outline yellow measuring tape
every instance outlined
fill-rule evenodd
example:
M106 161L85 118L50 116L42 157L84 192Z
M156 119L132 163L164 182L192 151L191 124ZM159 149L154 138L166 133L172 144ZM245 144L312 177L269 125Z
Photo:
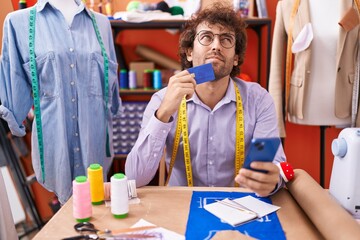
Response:
M190 147L189 139L188 134L188 126L186 106L186 98L185 95L181 102L178 113L178 119L175 133L173 149L169 167L169 172L165 185L169 184L168 183L174 166L180 140L180 136L182 132L183 138L184 160L185 164L187 180L188 186L193 186L192 168L191 164ZM235 163L235 169L234 176L236 176L244 162L245 148L244 116L241 96L238 87L234 81L235 90L236 94L236 124ZM238 185L235 181L235 186L239 186Z
M360 16L360 0L354 0L356 8L357 11Z
M287 44L286 63L285 84L286 84L285 95L285 116L287 116L288 108L288 104L290 92L290 84L292 68L292 50L291 50L293 43L293 35L294 19L298 9L300 2L300 0L295 0L291 13L288 34Z
M360 1L358 0L354 0L358 14L360 14Z

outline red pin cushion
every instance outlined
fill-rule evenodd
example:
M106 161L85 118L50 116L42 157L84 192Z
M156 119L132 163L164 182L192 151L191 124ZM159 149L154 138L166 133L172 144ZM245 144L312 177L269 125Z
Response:
M280 174L286 183L287 182L292 180L294 176L294 172L292 166L287 162L282 162L279 164L277 164L280 170Z

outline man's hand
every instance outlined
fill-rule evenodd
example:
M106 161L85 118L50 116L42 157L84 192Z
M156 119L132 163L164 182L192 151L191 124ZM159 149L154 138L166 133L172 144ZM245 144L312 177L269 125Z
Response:
M275 188L279 180L279 168L273 163L255 161L251 163L251 168L261 170L267 171L267 173L259 172L243 168L240 169L239 174L235 178L235 180L240 186L248 188L256 193L260 196L268 196Z
M190 74L186 69L176 74L170 78L164 98L159 108L156 113L156 117L163 122L169 122L170 118L178 109L182 99L186 95L187 98L191 98L195 90L196 85L195 78L194 74Z

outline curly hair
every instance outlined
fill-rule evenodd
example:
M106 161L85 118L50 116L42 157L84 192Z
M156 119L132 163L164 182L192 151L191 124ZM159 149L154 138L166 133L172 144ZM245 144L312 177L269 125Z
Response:
M196 16L194 16L185 23L180 36L179 43L179 53L182 69L186 69L190 68L194 65L187 60L187 50L193 48L193 44L196 36L196 29L200 23L206 22L211 25L217 24L227 28L232 31L234 31L236 40L235 47L235 52L238 56L238 65L234 66L230 74L231 78L237 76L240 72L240 66L243 62L246 49L247 39L246 29L246 25L242 18L235 12L231 6L222 4L218 2L203 10Z

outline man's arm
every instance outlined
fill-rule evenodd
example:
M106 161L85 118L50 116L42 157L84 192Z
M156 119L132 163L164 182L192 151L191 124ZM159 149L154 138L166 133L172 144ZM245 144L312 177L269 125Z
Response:
M282 178L281 179L279 169L275 164L286 160L282 146L280 145L273 162L257 162L255 161L251 163L251 167L255 169L265 170L267 173L254 171L244 168L240 169L239 174L235 177L235 181L239 183L239 184L252 190L260 196L267 196L274 193L284 185ZM277 125L277 119L274 104L271 96L267 93L263 92L261 96L259 96L254 104L256 115L256 124L253 136L254 138L275 137L279 137L279 133Z
M157 92L151 99L144 112L141 129L137 140L131 151L127 157L125 167L125 172L129 180L130 179L135 179L137 187L140 187L148 184L156 174L166 141L167 136L173 125L173 120L168 123L164 123L155 117L156 112L161 102L161 98Z
M184 96L190 96L194 93L196 84L193 75L184 70L171 77L169 81L168 87L154 94L145 110L143 118L142 125L137 141L129 154L128 154L125 166L125 173L129 179L135 179L137 187L147 185L155 175L158 168L160 160L162 156L168 134L172 128L174 123L173 116L177 111L181 101Z

